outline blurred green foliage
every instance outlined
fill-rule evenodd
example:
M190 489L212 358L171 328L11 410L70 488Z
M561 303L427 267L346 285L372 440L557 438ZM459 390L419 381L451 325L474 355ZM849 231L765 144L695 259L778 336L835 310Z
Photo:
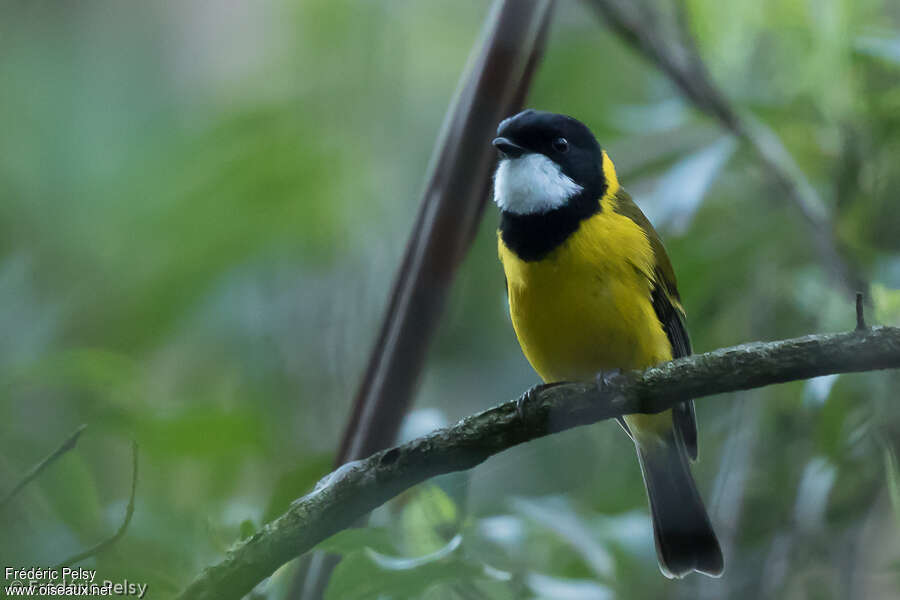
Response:
M130 439L140 443L141 468L135 517L124 539L83 566L99 568L101 578L148 582L152 599L169 597L232 544L277 515L327 471L415 212L433 141L487 11L487 2L325 1L123 3L95 0L76 3L6 2L0 11L0 489L6 489L80 423L90 425L79 443L0 513L0 564L46 567L114 532L124 513L130 482ZM417 597L430 598L895 598L900 592L900 517L897 512L900 378L896 373L871 373L803 382L698 401L702 458L694 471L723 541L729 568L721 580L666 581L657 571L643 488L633 450L613 423L572 431L517 448L462 476L419 487L375 512L372 528L340 534L321 546L344 555L327 598ZM824 274L798 216L748 152L686 104L664 77L615 38L581 4L562 2L528 105L574 115L591 126L618 166L621 179L662 232L676 268L696 350L853 326L853 304ZM689 0L690 22L713 76L736 105L776 131L835 215L837 236L873 283L869 321L900 325L900 5L890 0L742 1ZM456 283L415 404L452 419L513 397L535 381L509 326L494 238L496 218L490 209ZM283 598L293 573L288 565L257 590L264 597Z

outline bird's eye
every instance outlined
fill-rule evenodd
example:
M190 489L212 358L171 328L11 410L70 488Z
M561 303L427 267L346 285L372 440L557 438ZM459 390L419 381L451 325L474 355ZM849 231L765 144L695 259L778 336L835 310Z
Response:
M569 143L564 137L560 137L555 139L552 143L553 148L560 153L566 153L569 149Z

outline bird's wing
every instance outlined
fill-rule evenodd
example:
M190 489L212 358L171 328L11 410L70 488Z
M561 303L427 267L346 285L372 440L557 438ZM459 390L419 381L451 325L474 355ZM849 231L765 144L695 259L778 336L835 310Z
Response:
M690 355L692 351L690 340L685 324L685 313L680 301L674 270L659 236L645 215L624 190L619 190L616 195L616 212L631 219L645 232L654 254L655 267L651 280L652 286L651 299L654 310L669 340L673 359ZM676 405L673 410L674 426L679 433L691 460L696 460L698 454L697 437L697 426L693 399Z

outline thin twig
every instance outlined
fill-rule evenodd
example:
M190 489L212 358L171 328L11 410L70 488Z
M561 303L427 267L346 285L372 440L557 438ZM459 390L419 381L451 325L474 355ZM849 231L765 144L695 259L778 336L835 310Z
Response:
M79 438L88 425L82 424L71 434L66 438L60 446L49 455L31 468L22 478L0 501L0 510L4 509L20 491L41 473L45 469L66 453L73 449L76 445Z
M138 476L138 446L136 441L132 441L132 480L129 501L126 508L124 519L116 532L111 536L91 547L81 552L62 561L53 568L57 569L72 565L98 554L114 544L124 535L131 521L135 508L136 488Z
M715 85L701 57L688 25L686 7L678 0L674 19L675 37L661 26L663 16L644 1L626 0L587 0L606 21L613 32L642 54L673 82L683 95L699 109L716 119L726 129L749 146L768 175L783 191L800 212L816 247L818 256L826 270L842 287L851 293L858 289L866 290L868 286L837 237L829 211L816 190L809 182L777 135L761 123L738 113L721 90Z
M221 562L205 569L178 597L182 600L223 600L240 598L284 563L305 552L324 539L358 521L364 515L406 489L437 475L473 468L491 456L516 445L563 430L629 414L661 412L684 400L830 374L894 368L900 368L900 328L877 327L845 333L818 335L766 343L758 342L690 356L637 372L624 373L600 389L592 383L570 383L544 387L526 395L525 411L520 412L516 401L508 402L402 445L347 464L320 481L315 490L294 502L287 512L229 551Z
M856 292L856 330L862 330L866 328L866 325L864 315L864 296L862 292Z

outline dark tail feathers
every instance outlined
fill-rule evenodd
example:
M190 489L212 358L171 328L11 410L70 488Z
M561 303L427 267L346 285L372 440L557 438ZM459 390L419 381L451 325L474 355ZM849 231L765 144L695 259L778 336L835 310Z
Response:
M718 542L690 471L685 448L677 441L673 433L663 439L644 440L644 444L636 444L650 504L656 547L661 571L668 577L680 578L694 570L714 577L720 576L724 568L724 559Z

